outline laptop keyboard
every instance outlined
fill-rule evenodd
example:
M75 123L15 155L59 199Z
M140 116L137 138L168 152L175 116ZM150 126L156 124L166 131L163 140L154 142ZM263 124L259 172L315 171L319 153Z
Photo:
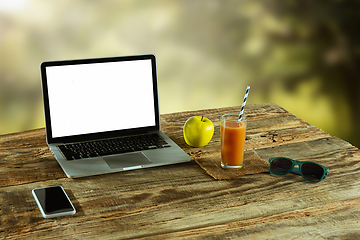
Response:
M117 138L103 140L99 140L88 142L82 142L78 143L70 144L59 145L59 148L68 160L72 160L109 155L125 153L154 149L170 147L170 146L162 137L157 134L149 134L145 135L140 135Z

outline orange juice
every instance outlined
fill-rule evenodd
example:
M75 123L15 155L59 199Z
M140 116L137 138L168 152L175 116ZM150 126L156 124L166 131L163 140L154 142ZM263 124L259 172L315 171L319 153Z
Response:
M233 116L233 114L230 114L222 116L221 121L220 131L221 139L221 166L224 168L241 168L243 164L244 151L246 130L246 118L245 116L241 122L237 121L237 115Z

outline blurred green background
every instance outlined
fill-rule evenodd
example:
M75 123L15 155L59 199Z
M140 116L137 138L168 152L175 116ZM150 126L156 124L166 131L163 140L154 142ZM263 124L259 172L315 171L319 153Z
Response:
M271 0L124 0L119 1L73 0L50 1L46 0L0 0L0 134L8 133L44 127L44 123L39 66L41 61L154 53L157 57L160 104L161 113L173 112L240 105L247 85L252 86L247 104L273 102L313 125L346 140L359 147L360 143L358 126L360 97L358 93L360 85L360 33L358 25L360 18L360 1L322 0L315 1Z

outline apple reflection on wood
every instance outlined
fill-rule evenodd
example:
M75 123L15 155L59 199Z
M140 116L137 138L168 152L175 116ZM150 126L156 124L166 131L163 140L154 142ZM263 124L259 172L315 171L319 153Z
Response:
M212 137L214 133L214 124L208 118L201 116L193 116L188 119L185 123L183 129L183 134L185 141L189 146L196 147L202 147L208 144L212 138Z

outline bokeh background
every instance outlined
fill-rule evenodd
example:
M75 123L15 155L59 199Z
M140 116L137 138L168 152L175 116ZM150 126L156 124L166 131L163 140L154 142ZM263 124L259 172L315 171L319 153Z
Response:
M151 53L157 55L160 102L161 113L165 113L240 105L247 85L251 86L248 104L274 102L313 125L360 147L359 108L360 70L360 2L341 0L280 0L120 0L75 0L50 1L46 0L0 0L0 134L9 133L44 127L44 123L39 66L42 61L68 59L102 57Z

